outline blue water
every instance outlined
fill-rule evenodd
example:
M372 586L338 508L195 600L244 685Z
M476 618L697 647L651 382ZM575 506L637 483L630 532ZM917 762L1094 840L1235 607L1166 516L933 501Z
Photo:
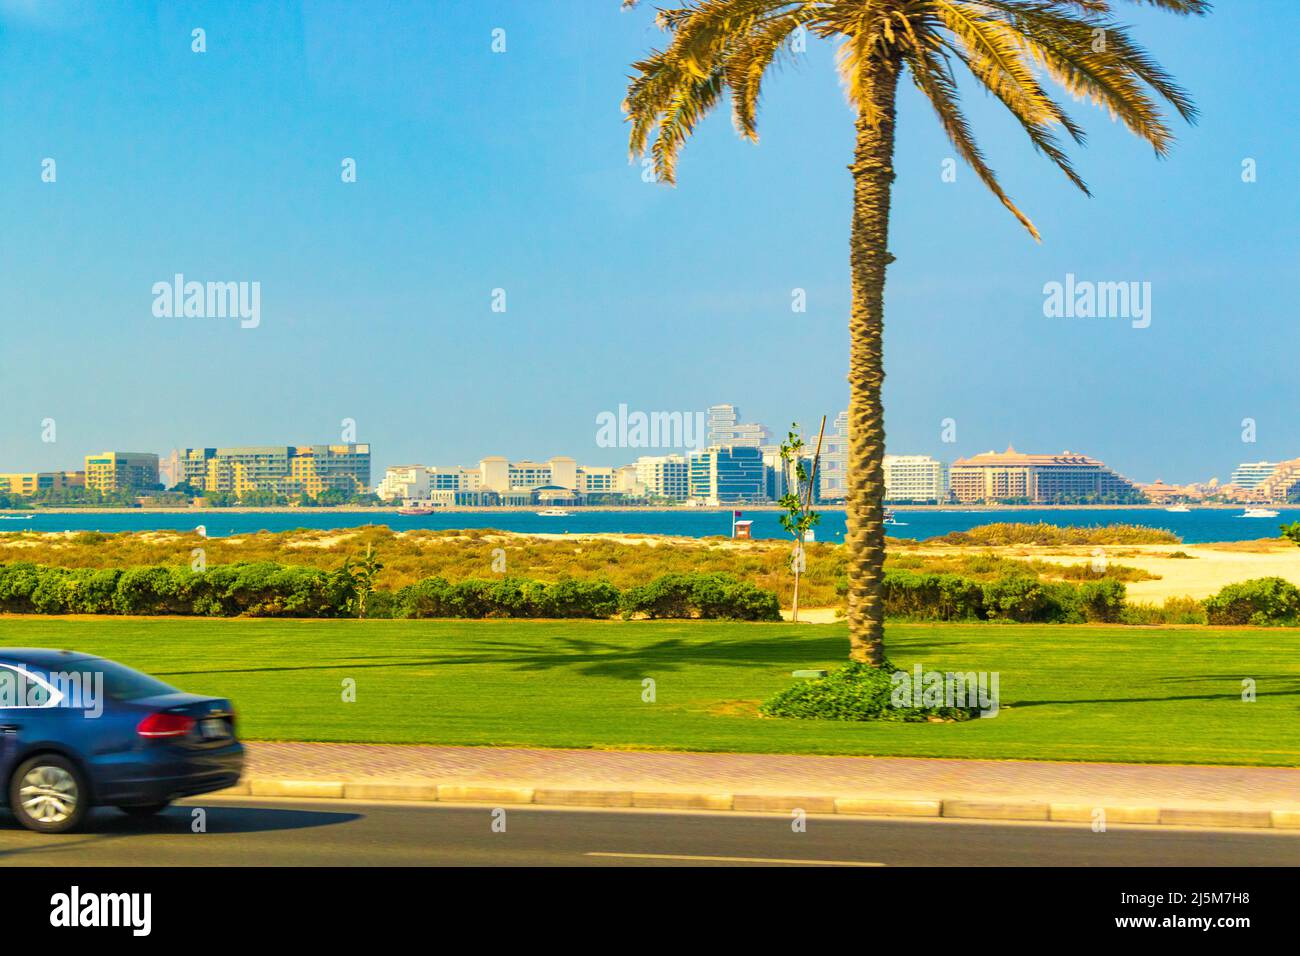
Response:
M214 512L171 514L143 511L120 514L36 514L29 519L0 518L0 532L192 530L201 523L212 537L301 528L336 529L381 523L399 531L415 529L495 529L518 532L663 534L696 537L730 534L731 512L726 510L695 509L671 511L630 511L576 512L568 517L542 517L532 512L465 512L406 517L391 511L358 512L230 513ZM897 511L900 524L887 530L893 537L924 538L995 522L1046 522L1063 526L1094 526L1120 522L1169 529L1189 544L1276 537L1280 523L1300 520L1300 507L1278 508L1279 518L1244 519L1239 509L1201 509L1186 513L1171 513L1158 509L1103 509L976 511ZM785 538L777 511L746 511L755 538ZM824 511L815 533L819 541L841 541L846 527L843 511Z

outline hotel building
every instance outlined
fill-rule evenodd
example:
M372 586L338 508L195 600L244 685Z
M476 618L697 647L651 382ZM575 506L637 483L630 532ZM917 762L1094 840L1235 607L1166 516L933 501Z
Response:
M634 465L636 482L646 497L675 500L684 500L690 497L690 479L689 466L685 456L676 454L661 456L644 456L637 459Z
M1246 490L1251 490L1271 476L1281 463L1262 461L1258 462L1241 462L1232 473L1228 483Z
M1300 459L1294 459L1277 463L1267 476L1250 486L1248 490L1250 498L1258 500L1279 503L1291 502L1300 498Z
M768 469L764 462L763 452L757 447L722 446L693 453L688 458L690 497L712 504L735 502L764 501L768 499Z
M114 451L106 451L85 456L85 484L88 489L102 492L137 491L157 487L160 482L158 454Z
M635 466L578 466L573 458L558 456L544 462L530 461L510 461L502 456L490 456L481 460L477 468L406 465L389 467L377 490L380 497L385 499L417 500L427 498L446 503L491 500L487 497L475 497L469 493L495 494L508 503L526 503L532 494L541 490L570 492L579 497L639 493Z
M962 503L1005 501L1035 503L1058 503L1088 500L1141 500L1141 493L1132 482L1111 470L1100 461L1067 451L1058 455L1022 454L1009 447L1003 454L992 451L955 461L950 469L949 484L953 498Z
M338 444L333 445L281 446L237 446L220 448L186 448L180 458L182 479L204 492L225 492L239 496L249 491L269 491L289 498L304 494L314 498L326 490L362 494L369 490L371 457L369 444Z
M848 487L848 413L845 409L837 415L834 421L832 431L827 435L818 472L819 490L824 501L841 501L846 498Z
M941 503L948 499L948 482L947 469L943 462L926 455L885 455L883 461L886 500L898 502Z
M727 404L713 405L708 410L708 435L706 443L707 447L720 446L745 447L760 448L771 441L771 434L764 425L757 423L740 423L740 410L735 406Z
M85 472L58 472L0 473L0 493L28 497L44 492L85 486Z

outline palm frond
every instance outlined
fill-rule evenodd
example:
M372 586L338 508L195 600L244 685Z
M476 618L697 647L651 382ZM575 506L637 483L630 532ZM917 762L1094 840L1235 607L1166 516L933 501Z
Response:
M976 143L968 122L960 108L957 84L949 66L939 53L928 49L919 49L908 55L909 71L916 86L928 99L949 139L962 157L986 186L1021 223L1036 240L1042 240L1038 230L1003 190L994 171L989 167Z

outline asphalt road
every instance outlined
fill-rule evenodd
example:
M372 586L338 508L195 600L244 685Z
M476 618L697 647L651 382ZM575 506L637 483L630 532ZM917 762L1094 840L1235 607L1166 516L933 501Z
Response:
M487 865L650 865L867 864L891 866L1068 865L1216 866L1300 865L1300 832L1118 827L1096 834L1087 825L1002 823L809 816L805 833L794 833L788 816L505 807L505 832L493 832L493 807L307 800L303 801L236 798L186 800L154 818L138 821L111 809L95 810L86 832L56 837L28 833L0 810L0 866ZM193 832L195 807L206 812L206 832Z

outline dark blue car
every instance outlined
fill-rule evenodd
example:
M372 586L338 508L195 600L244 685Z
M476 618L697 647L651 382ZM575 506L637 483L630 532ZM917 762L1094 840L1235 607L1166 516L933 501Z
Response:
M156 814L175 799L225 788L237 783L243 766L243 748L236 738L234 713L230 700L184 693L148 675L107 659L70 651L0 648L0 785L9 807L23 827L47 833L67 832L78 826L91 806L108 805L136 815Z

